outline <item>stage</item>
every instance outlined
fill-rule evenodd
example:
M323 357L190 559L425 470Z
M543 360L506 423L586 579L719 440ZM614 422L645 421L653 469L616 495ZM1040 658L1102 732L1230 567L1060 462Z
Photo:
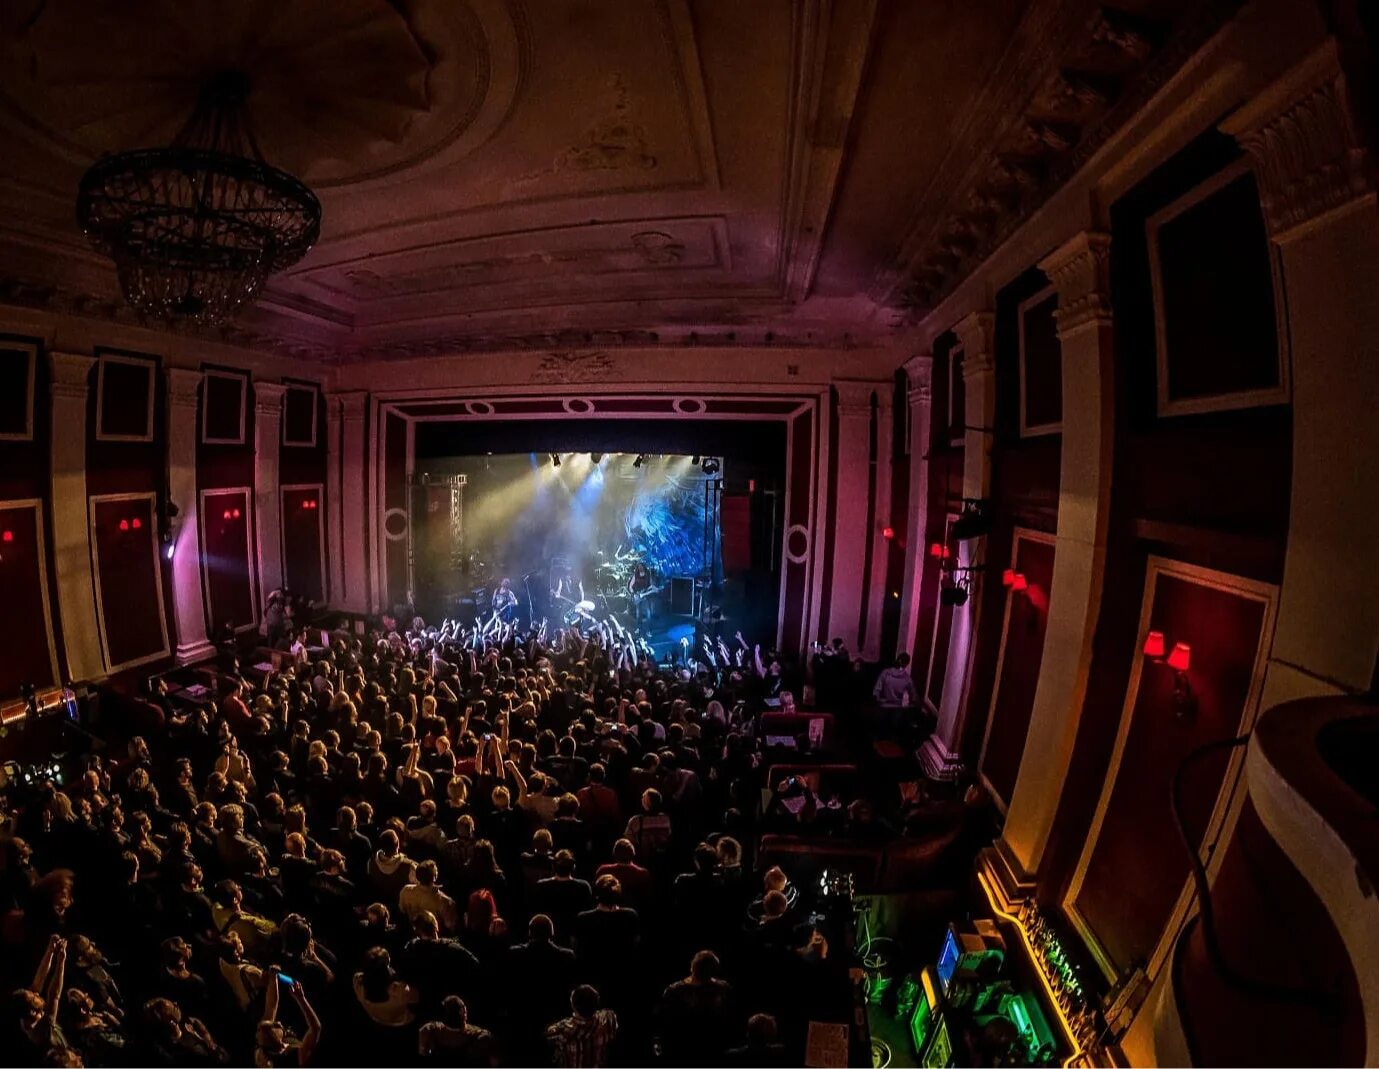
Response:
M467 624L500 618L526 627L619 626L635 633L663 660L673 656L684 638L696 645L701 635L720 634L727 640L740 629L761 639L775 634L779 577L769 553L753 553L753 498L758 520L774 511L775 496L752 475L742 477L725 457L621 452L550 452L453 457L430 463L411 483L411 552L413 605L430 622L452 617Z

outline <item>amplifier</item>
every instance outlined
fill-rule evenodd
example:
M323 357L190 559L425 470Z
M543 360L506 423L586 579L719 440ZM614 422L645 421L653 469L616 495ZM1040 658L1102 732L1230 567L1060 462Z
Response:
M697 616L696 593L696 580L692 577L678 576L670 578L669 585L669 611L672 615L689 616Z

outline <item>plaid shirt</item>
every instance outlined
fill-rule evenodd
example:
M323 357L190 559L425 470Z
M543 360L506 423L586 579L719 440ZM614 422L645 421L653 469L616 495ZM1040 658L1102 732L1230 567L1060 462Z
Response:
M607 1049L619 1030L616 1013L608 1009L600 1009L590 1018L572 1016L561 1019L547 1028L546 1036L551 1047L555 1065L569 1069L591 1069L607 1065Z

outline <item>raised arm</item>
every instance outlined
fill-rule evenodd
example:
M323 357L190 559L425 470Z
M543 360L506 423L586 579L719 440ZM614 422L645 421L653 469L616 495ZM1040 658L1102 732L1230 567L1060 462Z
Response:
M276 966L270 966L268 973L268 984L265 993L265 1001L262 1019L262 1023L272 1023L276 1021L279 1005L279 991L281 970Z
M37 965L35 974L30 986L30 990L41 995L45 990L49 973L60 937L54 934L49 939L47 946Z
M43 995L45 1002L45 1011L49 1019L55 1022L58 1015L65 979L65 970L67 947L65 939L60 939L55 946L51 966L48 972L48 983Z
M516 784L518 792L518 796L516 800L516 804L520 805L527 796L528 792L527 787L527 783L515 761L507 760L504 766L512 775Z
M309 1064L319 1043L321 1035L321 1021L311 1005L300 983L293 983L291 987L292 994L306 1023L307 1030L301 1041L298 1051L299 1065L304 1067Z
M761 678L765 678L767 673L761 657L761 648L758 643L753 650L755 669L757 673Z

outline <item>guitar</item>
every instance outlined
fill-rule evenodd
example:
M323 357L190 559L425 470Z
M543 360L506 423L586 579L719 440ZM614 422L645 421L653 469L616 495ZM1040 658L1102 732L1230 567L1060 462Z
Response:
M640 605L645 599L653 595L662 591L664 587L660 585L654 585L641 591L633 592L630 595L634 604Z

